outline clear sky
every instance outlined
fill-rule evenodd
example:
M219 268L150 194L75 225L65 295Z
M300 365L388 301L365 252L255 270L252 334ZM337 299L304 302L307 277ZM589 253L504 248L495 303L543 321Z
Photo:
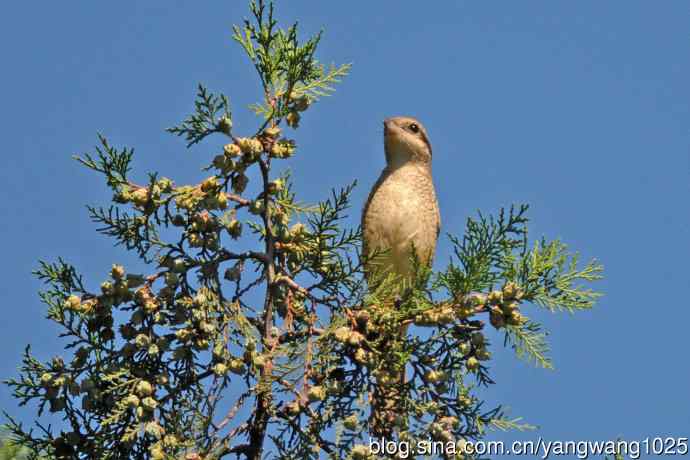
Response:
M541 427L537 433L548 440L639 439L649 436L690 436L690 368L688 364L690 177L690 7L686 1L598 1L450 2L377 1L325 2L280 0L277 15L286 21L299 20L304 31L326 30L319 54L322 61L353 62L353 70L334 96L310 108L295 136L301 150L290 162L301 200L312 202L325 198L330 188L358 180L350 224L357 225L361 206L383 163L381 120L388 115L415 115L426 125L434 148L434 173L445 232L460 234L468 215L523 201L531 204L531 236L560 237L585 258L597 257L604 264L606 279L597 286L605 295L592 312L553 315L526 309L549 328L556 371L539 370L517 360L497 337L492 371L498 385L484 393L489 403L507 403L512 414ZM101 131L116 145L136 148L136 178L153 169L182 183L199 180L216 143L187 151L182 141L162 132L190 113L197 81L231 96L237 132L252 132L257 121L245 107L260 95L253 69L230 37L230 25L248 14L245 1L149 2L12 2L5 5L0 20L0 121L4 159L0 174L0 212L3 255L1 300L5 313L0 326L0 377L15 376L22 348L30 341L39 356L46 358L61 346L36 294L39 284L29 275L39 260L67 256L94 284L104 278L112 262L133 263L135 258L95 232L83 205L106 203L110 196L100 177L75 163L70 155L91 151ZM0 391L0 407L27 420L4 387ZM441 238L436 264L444 267L451 252L448 238ZM495 433L492 439L531 439L535 434Z

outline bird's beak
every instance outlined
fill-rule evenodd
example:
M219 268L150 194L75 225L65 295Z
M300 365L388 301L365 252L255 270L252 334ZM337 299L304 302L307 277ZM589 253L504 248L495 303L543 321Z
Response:
M387 135L391 129L392 122L390 118L386 118L383 122L384 130L384 135Z

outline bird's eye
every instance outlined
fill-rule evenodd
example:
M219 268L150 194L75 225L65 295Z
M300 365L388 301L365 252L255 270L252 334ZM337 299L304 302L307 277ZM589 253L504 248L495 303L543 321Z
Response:
M413 123L409 125L409 129L414 133L418 133L419 132L419 128L418 124L414 123Z

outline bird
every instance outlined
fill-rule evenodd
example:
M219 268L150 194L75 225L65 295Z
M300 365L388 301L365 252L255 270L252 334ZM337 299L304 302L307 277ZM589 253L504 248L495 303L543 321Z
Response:
M395 274L401 283L412 280L414 268L411 256L413 247L418 261L422 264L430 266L433 260L441 223L440 213L432 176L432 149L426 129L418 120L404 115L384 119L384 147L386 164L370 193L364 206L362 215L363 255L371 260L365 262L365 275L370 286L382 275Z
M361 222L363 240L364 270L370 291L391 274L395 276L397 284L394 288L396 309L400 307L400 296L415 274L413 251L418 262L427 266L432 264L441 223L440 213L432 176L432 149L426 129L418 120L404 115L384 119L384 147L386 164L370 193L363 209ZM405 370L395 363L395 359L384 359L380 364L382 368L372 392L371 433L376 436L389 436L393 431L393 421L401 414L402 386L405 381ZM392 343L406 336L408 326L401 326L398 337L382 338L379 342L380 350L390 352Z

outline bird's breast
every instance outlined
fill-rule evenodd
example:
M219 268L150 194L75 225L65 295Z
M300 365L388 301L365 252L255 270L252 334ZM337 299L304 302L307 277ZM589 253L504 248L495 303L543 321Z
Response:
M414 245L418 257L425 262L429 262L434 252L439 222L437 202L430 173L416 168L402 168L393 172L384 172L371 195L363 217L363 228L366 251L381 250L390 250L391 262L397 272L407 272L412 245Z

